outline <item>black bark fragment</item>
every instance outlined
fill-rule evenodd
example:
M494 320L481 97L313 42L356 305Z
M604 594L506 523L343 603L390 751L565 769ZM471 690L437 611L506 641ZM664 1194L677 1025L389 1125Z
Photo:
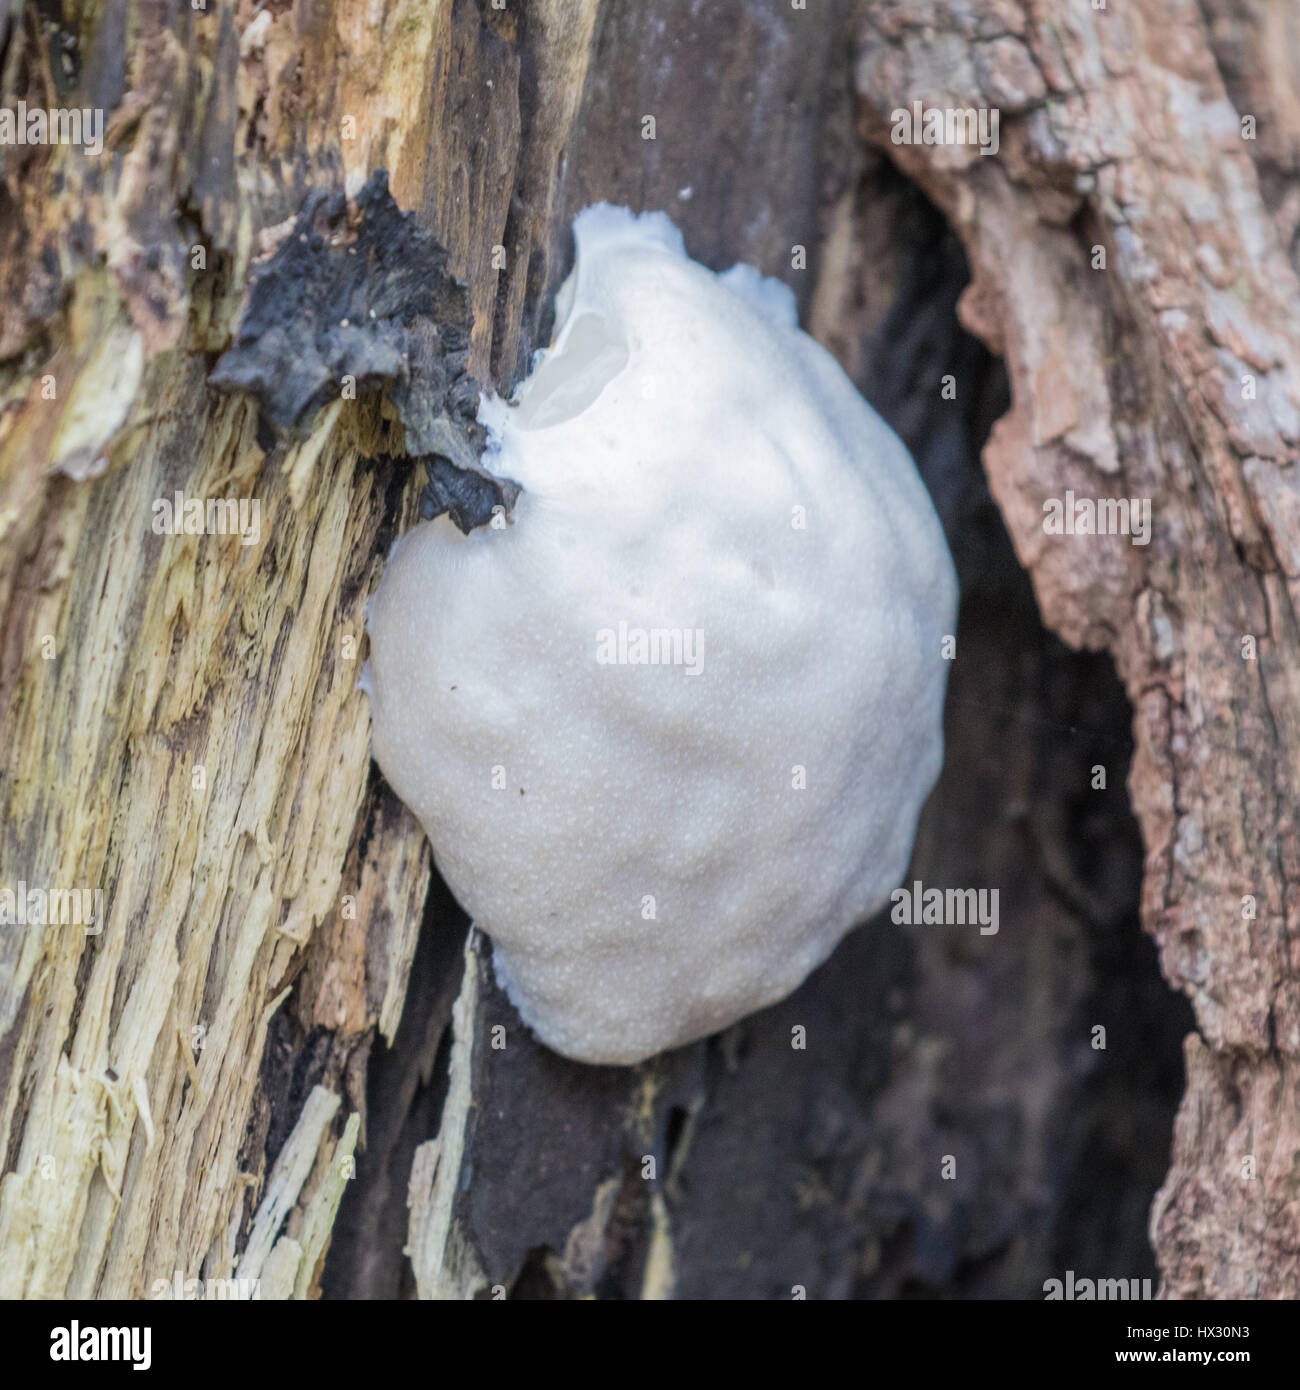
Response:
M426 520L446 512L465 535L472 529L490 523L495 508L500 506L509 514L521 490L520 486L509 479L500 479L474 469L461 469L444 456L432 455L423 459L430 479L421 494L421 512Z
M208 380L221 391L245 390L258 400L263 417L279 430L304 433L321 407L340 394L344 377L353 377L358 394L386 391L404 426L408 455L425 463L432 480L422 499L426 517L448 512L463 532L487 523L498 504L509 512L520 490L516 483L486 474L479 466L486 435L476 418L479 385L466 371L473 318L467 288L449 272L447 252L411 213L401 211L389 191L386 170L376 170L352 203L342 191L317 190L308 197L292 231L252 280L234 344L218 361Z

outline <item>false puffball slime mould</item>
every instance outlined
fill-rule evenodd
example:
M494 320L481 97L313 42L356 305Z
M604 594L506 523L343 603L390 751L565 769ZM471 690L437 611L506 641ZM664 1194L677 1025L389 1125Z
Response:
M908 452L825 351L798 328L792 292L743 265L719 276L690 259L671 220L600 204L575 219L576 267L557 297L557 332L512 404L485 398L480 414L491 435L483 466L523 485L510 523L461 534L445 515L418 526L395 547L368 615L374 755L387 780L423 823L445 882L493 943L497 976L524 1020L552 1049L580 1061L627 1064L704 1036L790 993L853 926L883 904L906 870L920 809L942 767L943 636L953 631L957 584L941 528Z

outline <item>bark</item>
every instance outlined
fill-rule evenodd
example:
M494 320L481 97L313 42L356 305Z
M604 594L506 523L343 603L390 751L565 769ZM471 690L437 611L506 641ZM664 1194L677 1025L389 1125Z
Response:
M1300 497L1294 480L1300 117L1287 64L1300 19L1267 0L1160 0L1094 12L1088 0L833 0L814 7L648 3L289 0L209 9L105 0L93 10L11 9L0 64L4 106L100 106L107 115L103 155L52 145L0 147L0 716L4 755L0 883L103 889L103 929L0 927L0 1295L148 1296L160 1280L260 1278L263 1296L769 1296L1040 1295L1046 1277L1150 1275L1154 1252L1168 1296L1295 1296L1300 1288L1297 948L1292 939ZM943 516L964 586L944 777L921 826L912 877L1002 892L1000 933L869 923L791 999L715 1038L631 1070L572 1065L536 1045L493 985L489 949L434 878L421 831L369 764L368 706L358 687L365 603L393 538L417 519L425 456L467 446L469 384L509 389L549 330L551 296L567 269L571 213L598 198L669 209L702 262L748 261L792 284L807 322L911 446ZM1065 493L1151 498L1151 544L1045 535L1042 503ZM1001 109L999 153L892 143L890 112L911 102ZM153 533L154 503L175 494L257 500L259 538Z
M969 252L973 282L963 299L963 321L1006 359L1014 400L984 451L990 483L1048 624L1070 643L1111 652L1134 707L1135 754L1129 789L1147 847L1141 907L1167 978L1192 998L1200 1034L1187 1043L1188 1078L1171 1170L1151 1215L1167 1295L1293 1297L1300 1286L1300 1213L1293 1176L1300 1116L1294 814L1300 713L1295 612L1300 498L1296 477L1300 286L1284 248L1293 243L1295 111L1279 62L1249 62L1233 107L1211 42L1236 57L1249 25L1294 54L1300 20L1285 6L1209 7L1162 0L1091 14L1088 4L1004 5L974 23L961 5L873 7L865 22L857 72L865 128L880 140L886 111L922 90L934 104L1000 105L1004 122L1000 157L948 161L909 147L896 156L947 213ZM1043 535L1043 501L1065 490L1152 499L1151 544L1070 547ZM1270 131L1261 155L1284 214L1270 217L1246 116ZM944 37L970 47L970 62L957 70L935 68ZM1095 247L1105 250L1105 272L1093 271Z

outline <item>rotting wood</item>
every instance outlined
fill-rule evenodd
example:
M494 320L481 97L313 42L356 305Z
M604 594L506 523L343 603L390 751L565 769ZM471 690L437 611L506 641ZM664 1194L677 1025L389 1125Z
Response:
M369 399L327 405L306 439L268 439L251 400L212 393L206 374L230 343L251 276L317 189L357 193L380 167L469 287L471 375L505 389L544 334L575 208L600 196L672 211L705 261L748 260L787 279L857 380L888 398L898 373L915 376L899 419L950 521L970 491L950 486L967 432L998 398L996 376L946 329L890 319L891 305L956 262L940 245L918 270L907 237L935 229L854 132L853 59L863 131L927 191L964 240L974 276L962 316L1007 363L1016 396L985 457L997 496L1050 626L1075 644L1112 651L1135 702L1138 749L1131 786L1149 845L1144 911L1170 977L1191 993L1208 1044L1188 1042L1188 1086L1170 1176L1152 1219L1168 1294L1296 1294L1296 949L1293 938L1296 543L1294 242L1300 121L1280 53L1300 50L1293 13L1252 0L1168 0L1096 14L1086 0L996 1L983 21L945 0L869 0L804 10L551 0L499 10L446 0L275 7L162 12L110 0L80 19L72 72L50 61L50 33L35 7L7 17L3 102L102 101L109 154L95 164L62 147L5 147L0 225L0 802L0 871L34 884L104 890L104 930L0 930L0 1292L14 1296L143 1296L160 1276L230 1278L246 1250L265 1182L316 1085L341 1098L321 1152L365 1142L363 1083L374 1037L397 1037L430 866L415 822L368 772L368 713L355 688L365 600L393 535L415 519L420 480L402 470L396 412ZM1067 799L1040 791L1048 767L1078 772L1101 755L1032 721L1083 722L1112 706L1096 665L1052 651L1005 570L980 572L1008 621L963 634L946 784L917 851L927 877L1017 882L1001 953L937 937L914 950L869 927L794 1001L728 1036L634 1074L573 1070L537 1050L476 966L477 1015L510 1038L504 1055L478 1050L467 1107L497 1100L468 1141L477 1189L460 1192L426 1144L412 1173L412 1251L419 1290L466 1294L536 1276L575 1294L667 1291L680 1293L886 1294L967 1275L1004 1294L1052 1247L1051 1176L1086 1145L1060 1116L1081 1094L1070 1023L1107 978L1078 942L1121 930L1127 882L1098 883L1065 832ZM1083 567L1041 535L1042 497L1101 484L1152 494L1161 520L1149 554L1098 549ZM1001 106L1004 148L990 159L889 144L888 112L915 99ZM262 1266L271 1293L310 1294L339 1187L335 1166L319 1161ZM153 502L177 492L260 501L259 539L153 534ZM962 1141L983 1175L974 1190L929 1191L923 1176L940 1145ZM1258 146L1232 145L1220 72L1262 118ZM915 384L954 367L975 401L944 415ZM510 1143L554 1166L513 1211ZM1045 829L1028 850L1017 818L980 819L989 791ZM645 1153L692 1180L661 1192L637 1176ZM798 1071L787 1053L792 1021L821 1042ZM1226 388L1243 371L1263 385L1252 412ZM1086 266L1094 226L1111 268L1100 281ZM1013 1075L1028 1100L1012 1113L998 1100ZM992 760L978 731L994 719L1004 746ZM1240 635L1260 637L1260 662L1239 663ZM1159 1081L1134 1070L1134 1113ZM1110 864L1124 863L1123 837L1108 820ZM1249 891L1261 909L1249 927L1234 906ZM1234 1165L1249 1152L1260 1162L1253 1187ZM917 311L946 313L943 285ZM426 1202L442 1186L435 1240Z

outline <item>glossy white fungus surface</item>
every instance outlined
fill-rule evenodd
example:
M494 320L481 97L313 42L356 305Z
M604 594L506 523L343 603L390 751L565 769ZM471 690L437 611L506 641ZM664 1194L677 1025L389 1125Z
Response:
M920 809L942 766L943 637L953 631L957 585L941 528L908 452L825 351L798 328L791 291L742 265L720 276L689 259L669 218L597 205L575 219L576 267L557 298L555 338L512 404L485 400L481 415L494 435L484 466L523 485L511 522L462 535L446 516L418 526L395 547L369 614L374 753L384 775L427 830L439 870L469 915L492 938L498 977L526 1023L554 1050L586 1062L631 1063L710 1033L792 992L849 929L883 904L906 870Z

